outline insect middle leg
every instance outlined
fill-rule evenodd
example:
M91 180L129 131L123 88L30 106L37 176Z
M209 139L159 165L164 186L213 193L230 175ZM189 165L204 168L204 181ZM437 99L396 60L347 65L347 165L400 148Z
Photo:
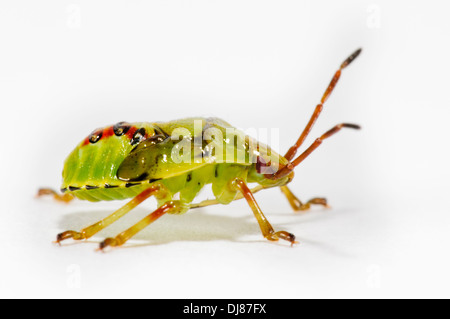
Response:
M285 231L279 231L275 232L273 228L262 212L251 191L243 179L238 178L233 181L233 185L241 192L251 208L258 222L263 235L267 239L272 241L276 241L280 239L286 240L293 244L297 243L295 240L295 235Z
M311 205L321 205L328 208L327 200L324 198L313 198L308 201L304 203L297 198L288 187L288 186L285 185L280 187L281 190L288 200L288 201L292 208L296 211L305 211L310 209Z
M118 235L114 238L107 238L100 244L99 249L102 250L108 246L115 247L123 245L127 241L132 237L155 221L163 215L167 213L174 214L180 214L186 212L189 206L180 201L168 201L161 206L149 215L136 224L125 231Z
M160 184L154 184L147 189L143 191L122 207L109 216L102 220L88 227L83 229L79 232L70 230L59 234L58 233L56 242L59 243L64 240L71 238L75 240L80 240L87 239L91 237L108 226L115 222L151 196L162 197L166 194L165 188Z

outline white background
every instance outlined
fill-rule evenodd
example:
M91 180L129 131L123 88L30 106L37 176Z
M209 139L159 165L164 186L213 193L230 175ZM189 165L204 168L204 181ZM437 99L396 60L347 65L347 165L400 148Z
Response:
M157 1L2 1L0 5L0 84L1 128L0 297L85 297L204 298L427 297L449 297L450 237L448 124L450 117L449 77L450 35L449 4L445 1ZM326 195L333 209L316 208L307 214L294 214L277 188L255 195L274 229L294 232L301 244L292 248L284 242L272 243L263 239L255 219L245 202L193 211L182 216L164 216L127 245L104 254L95 251L100 240L115 235L149 213L156 206L152 199L88 242L58 246L51 244L57 233L69 229L80 229L102 218L121 206L123 202L58 204L49 199L38 200L33 197L40 186L59 188L63 160L76 144L97 127L122 121L162 121L189 116L218 116L243 129L256 128L280 130L276 148L283 153L296 140L339 64L358 47L364 48L360 57L345 71L307 143L340 122L359 123L363 131L345 130L327 141L297 169L291 188L303 199Z

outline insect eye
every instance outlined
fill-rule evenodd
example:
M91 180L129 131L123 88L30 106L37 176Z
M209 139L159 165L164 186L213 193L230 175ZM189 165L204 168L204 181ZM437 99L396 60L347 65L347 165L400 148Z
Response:
M145 139L145 137L146 133L145 128L140 128L135 132L131 141L131 145L135 145L141 142L141 141Z
M101 129L96 129L96 130L92 132L89 136L89 141L90 143L94 143L98 142L101 138L103 134L103 130Z
M120 122L116 124L115 124L113 128L114 133L116 136L120 136L126 134L131 127L131 126L129 123L125 122Z

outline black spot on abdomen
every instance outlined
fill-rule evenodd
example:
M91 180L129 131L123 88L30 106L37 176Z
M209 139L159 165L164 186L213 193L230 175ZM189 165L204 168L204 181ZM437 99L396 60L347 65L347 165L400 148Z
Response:
M114 134L117 136L121 136L127 133L131 127L131 124L130 124L126 122L120 122L116 124L113 127Z
M131 141L131 145L135 145L139 143L143 140L145 139L146 132L145 128L139 128L134 134Z
M95 143L99 141L102 137L103 133L103 130L101 129L97 129L90 134L88 138L90 143L94 144Z

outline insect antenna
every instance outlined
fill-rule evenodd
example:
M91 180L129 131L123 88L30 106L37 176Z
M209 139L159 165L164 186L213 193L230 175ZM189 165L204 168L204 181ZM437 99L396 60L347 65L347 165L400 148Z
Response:
M316 107L308 123L297 141L287 152L284 157L289 161L293 159L298 150L301 146L310 132L316 121L323 110L323 106L331 94L335 87L341 75L341 71L354 61L362 51L361 47L352 54L341 64L339 69L335 73L330 83L324 93L319 104Z
M264 174L265 177L269 179L276 180L285 177L291 173L294 169L298 165L313 152L316 148L320 146L324 140L335 134L343 128L360 129L359 125L344 123L337 125L317 139L316 139L314 143L299 156L293 160L294 157L298 150L305 140L318 118L323 109L323 106L333 91L341 75L342 70L346 68L350 63L356 59L363 49L358 49L343 62L335 73L330 83L326 89L319 104L315 108L314 112L305 128L297 141L288 151L284 157L290 162L288 164L280 168L277 172L269 174Z

